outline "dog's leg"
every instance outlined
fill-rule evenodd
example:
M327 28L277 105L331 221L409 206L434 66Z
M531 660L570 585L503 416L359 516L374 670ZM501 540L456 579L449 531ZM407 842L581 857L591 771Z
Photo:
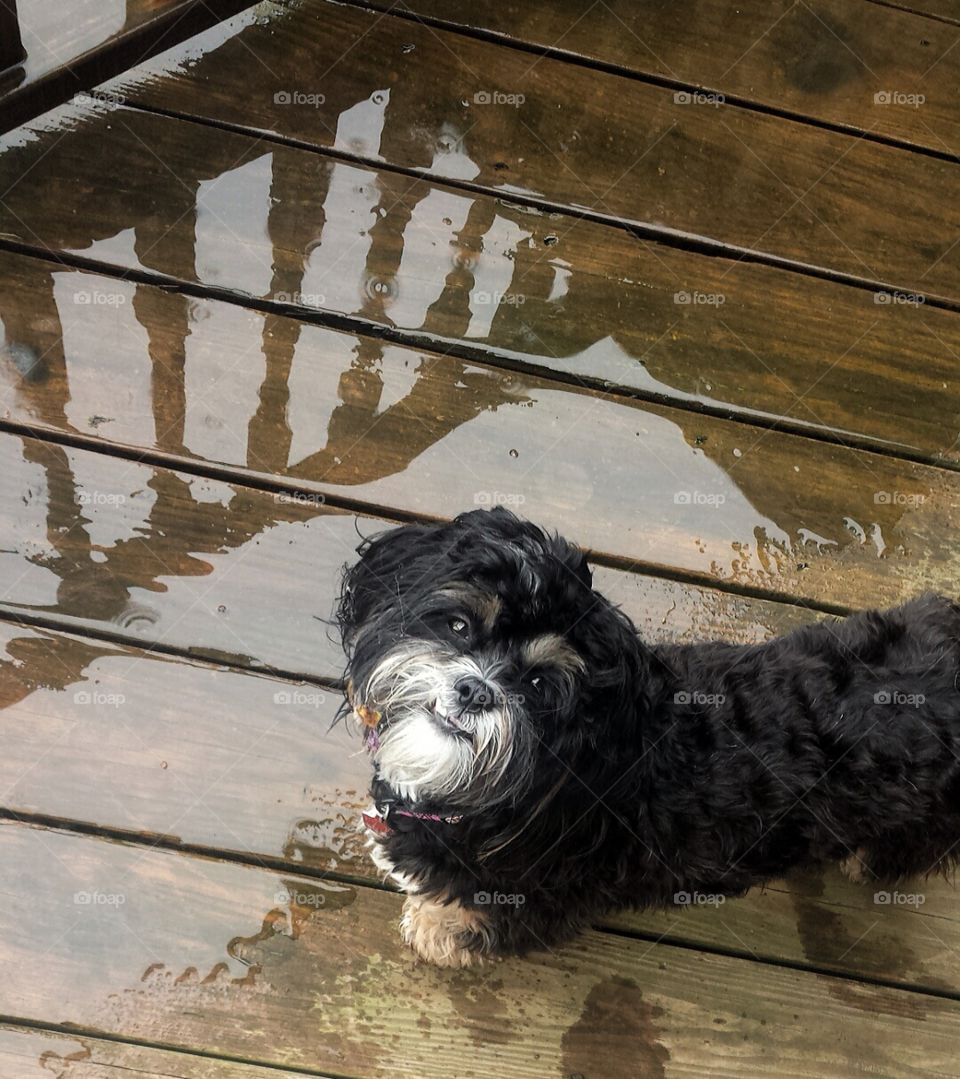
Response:
M494 934L489 917L481 911L469 908L455 900L446 902L437 897L413 895L405 901L401 923L401 936L420 958L439 966L450 967L465 967L481 963L484 956L492 951L494 944Z

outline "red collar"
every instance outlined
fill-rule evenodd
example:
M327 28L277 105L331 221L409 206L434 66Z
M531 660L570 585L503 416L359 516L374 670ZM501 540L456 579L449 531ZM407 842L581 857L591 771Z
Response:
M422 820L448 824L456 824L462 821L464 815L444 815L420 812L397 808L389 803L382 811L379 806L372 806L361 814L364 824L372 831L380 835L390 835L395 831L390 825L388 819L391 814Z

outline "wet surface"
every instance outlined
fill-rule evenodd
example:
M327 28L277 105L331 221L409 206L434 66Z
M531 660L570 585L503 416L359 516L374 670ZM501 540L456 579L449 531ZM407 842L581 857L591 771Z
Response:
M496 0L483 0L453 11L443 0L410 0L404 8L422 15L505 34L517 40L621 66L631 71L666 77L732 96L948 152L957 149L957 116L952 104L951 80L956 69L949 56L958 36L955 26L935 23L904 11L874 12L869 20L857 19L845 5L823 0L794 4L787 0L751 0L732 9L722 0L697 0L694 17L689 6L680 7L669 0L652 0L640 8L628 0L614 0L606 6L612 19L576 18L562 4L548 7ZM910 10L957 19L960 12L954 0L929 0L909 5ZM917 103L902 99L876 102L874 94L894 87L925 92L920 123Z
M84 635L0 623L3 808L132 834L136 845L4 824L0 849L11 883L0 910L1 1012L338 1075L628 1076L701 1070L708 1053L715 1075L769 1074L772 1058L818 1074L949 1074L955 1058L956 1002L844 982L774 964L810 965L951 992L959 987L948 958L960 930L947 886L929 886L926 911L868 910L869 899L820 878L656 925L689 949L628 939L656 920L626 915L560 953L454 974L416 966L397 938L400 897L375 889L356 827L369 769L348 729L330 726L340 694L296 677L337 680L343 659L329 624L342 564L394 512L439 517L501 504L566 533L621 569L596 566L595 581L651 639L760 641L818 616L804 604L863 606L955 584L956 473L896 458L957 461L956 315L828 282L641 242L622 230L513 204L517 193L740 243L761 233L766 250L949 290L960 285L949 244L954 176L936 162L805 127L784 151L782 119L674 101L670 91L458 37L330 4L258 7L89 100L63 108L0 140L0 237L99 263L105 274L0 251L0 616L30 615ZM865 78L810 22L811 7L784 15L747 65L784 55L772 93L848 101ZM136 110L135 100L266 130L357 161ZM42 1072L77 1076L102 1048L83 1038L36 1048ZM771 151L796 188L829 164L809 201L790 204L761 159ZM249 865L148 847L158 838L222 852ZM655 4L650 24L681 47L683 34L672 9ZM317 54L342 52L368 27L353 63L320 71ZM736 422L736 415L785 422L826 442ZM601 383L639 389L658 405L600 392ZM635 562L703 586L635 573ZM139 651L137 641L178 650L180 658ZM429 174L438 182L376 167L378 161ZM886 456L848 447L848 440L882 444ZM793 31L804 48L784 56Z
M594 551L770 591L855 606L894 601L924 587L947 587L953 579L952 531L959 491L951 473L667 408L619 399L299 322L72 271L54 271L54 304L44 315L36 304L14 306L0 367L8 418L118 443L289 478L306 489L305 495L241 495L252 519L235 531L225 511L239 494L229 483L153 472L146 465L119 464L82 450L6 440L0 446L8 463L1 484L29 510L5 526L21 535L39 527L45 502L59 502L57 529L37 550L72 542L83 560L117 560L127 541L176 532L166 514L206 516L202 552L240 545L270 524L310 520L327 494L444 517L473 506L505 504L564 532ZM173 576L205 576L211 563L184 550L163 556ZM117 610L113 618L149 619L150 597L140 596L132 613ZM297 542L299 527L271 529L271 543ZM352 557L353 539L342 544L337 566ZM117 344L108 354L100 346L105 333ZM82 532L70 531L82 506ZM113 298L113 305L75 297ZM16 541L4 549L23 555Z
M18 55L14 67L0 73L0 97L51 72L74 63L82 56L141 26L160 15L186 5L185 0L70 0L68 19L64 17L64 5L56 0L16 0L17 26L2 24L6 37L0 57L0 70L8 65L7 49Z
M762 418L783 418L800 430L867 439L905 452L954 460L960 413L953 355L960 347L956 316L906 302L877 303L875 294L760 266L746 266L638 241L618 229L537 212L499 200L247 138L124 109L101 104L67 106L0 141L0 182L6 190L0 212L0 232L22 241L244 295L355 318L370 326L521 360L568 376L609 382L663 397ZM45 350L35 339L39 328L55 334L62 320L81 336L88 322L112 315L120 326L149 318L129 285L96 284L91 295L74 299L69 278L52 274L30 294L38 325L23 324L18 302L3 312L5 332L22 371ZM171 362L192 366L192 354L218 326L196 327L186 300L181 311L170 311L169 335L183 335ZM299 332L266 316L232 314L277 335L277 364L295 367ZM342 103L344 124L366 130L372 119L349 97ZM97 160L114 162L108 195ZM371 105L377 124L385 124L392 108Z
M585 1076L635 1077L638 1059L667 1071L711 1046L712 1075L738 1076L763 1066L773 1052L830 1077L845 1075L854 1059L892 1076L951 1073L956 1005L930 998L921 1042L910 1038L910 1018L835 1002L818 1017L818 1039L813 1043L796 1015L812 1007L822 991L816 976L590 933L561 955L539 954L482 971L452 972L415 965L395 936L400 899L389 894L55 833L8 825L0 828L0 852L18 881L17 891L0 910L0 946L8 973L0 989L4 1012L56 1013L61 1022L161 1042L175 1029L179 1045L202 1045L206 1051L345 1074L412 1076L432 1074L536 1076L569 1074L560 1065L593 1063ZM490 991L496 994L496 1017L476 1007ZM507 1032L505 1039L475 1036L496 1027Z
M182 87L173 79L145 93L147 101L190 114L208 115L403 165L595 213L851 274L860 278L957 298L960 293L960 262L951 244L959 219L952 208L960 183L954 164L731 106L707 91L683 92L506 49L496 43L470 41L375 14L360 15L315 3L302 13L267 8L243 15L234 41L220 27L207 39L212 57L198 55L204 45L195 44L175 70L186 68ZM875 30L888 70L897 67L896 96L867 58L874 49L858 50L857 20L800 9L782 26L767 11L759 18L772 30L767 44L786 97L800 107L812 84L821 96L848 102L847 116L862 130L885 126L892 111L900 131L924 130L919 140L952 157L959 147L948 52L956 35L943 29L934 51L913 42L914 71L905 70L904 50ZM715 57L715 39L735 36L732 16L715 11L704 18L728 25L716 31L676 10L662 21L683 24ZM923 127L927 113L900 100L921 94L937 57L945 57L941 81L930 89L931 121L941 120L941 133ZM728 63L715 58L721 76L743 54L732 43ZM651 55L625 32L624 46L646 61ZM369 61L355 60L349 46L361 36ZM631 15L648 41L645 11ZM755 25L743 34L749 44L757 42ZM569 27L569 14L560 8L556 16ZM248 75L251 55L261 60ZM891 98L875 104L874 93Z

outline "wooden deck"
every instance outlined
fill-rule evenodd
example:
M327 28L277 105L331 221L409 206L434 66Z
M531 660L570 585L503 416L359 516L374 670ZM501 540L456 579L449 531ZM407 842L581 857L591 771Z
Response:
M709 1077L960 1076L960 894L946 881L921 881L889 901L828 871L796 877L725 905L610 918L567 949L454 974L418 965L396 936L400 897L380 883L356 831L369 771L351 732L331 727L343 659L328 626L340 569L362 535L394 522L504 502L590 549L598 582L652 638L761 640L799 624L935 589L957 593L960 519L960 4L955 0L590 3L291 0L259 4L0 137L0 706L0 857L5 868L0 923L0 1076L361 1077Z

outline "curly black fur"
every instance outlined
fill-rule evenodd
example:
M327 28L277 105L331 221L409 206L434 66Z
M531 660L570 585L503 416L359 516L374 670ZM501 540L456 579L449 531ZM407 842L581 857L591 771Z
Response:
M390 833L380 839L383 852L412 890L471 908L483 907L493 939L463 939L464 946L512 953L562 940L610 909L670 905L679 893L733 896L798 866L858 856L871 876L885 881L944 868L957 856L960 839L960 605L930 594L895 609L810 625L762 645L647 645L624 614L592 589L589 567L577 548L502 509L465 513L449 524L401 526L361 545L361 560L347 572L339 613L352 685L360 689L386 651L403 641L422 640L475 657L496 656L501 689L523 703L513 714L515 754L496 784L479 783L441 801L425 799L407 810L463 816L454 824L389 813ZM542 633L559 634L583 660L582 672L532 671L523 659L522 644ZM467 639L452 634L449 621L460 613L449 592L464 584L496 599L497 618L485 627L473 618ZM372 792L382 807L404 807L396 792L375 775ZM516 898L484 904L486 893Z

